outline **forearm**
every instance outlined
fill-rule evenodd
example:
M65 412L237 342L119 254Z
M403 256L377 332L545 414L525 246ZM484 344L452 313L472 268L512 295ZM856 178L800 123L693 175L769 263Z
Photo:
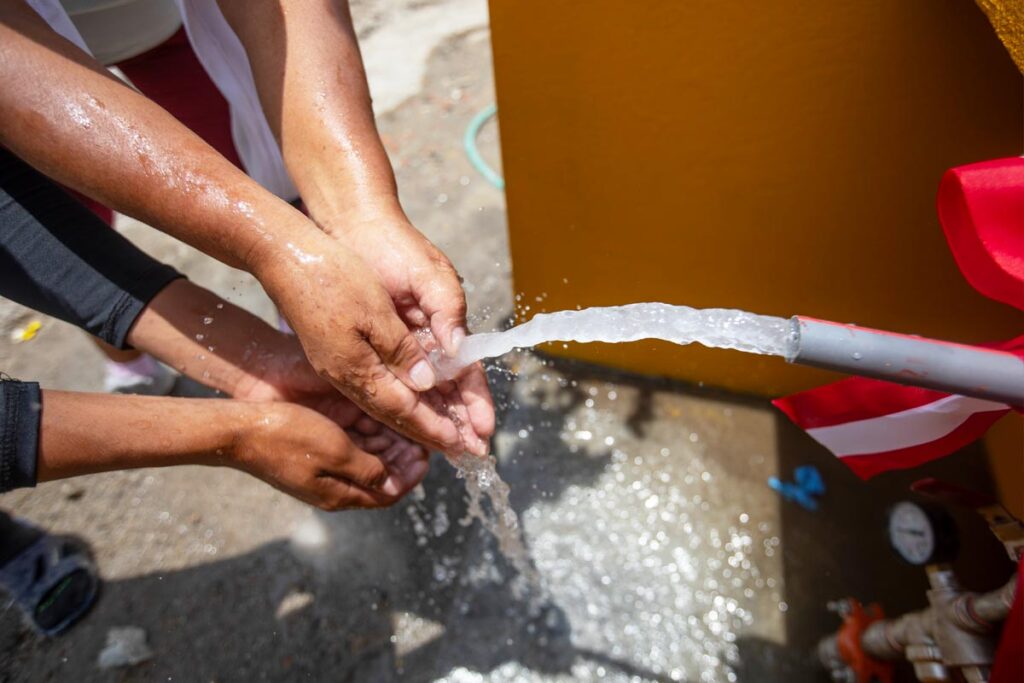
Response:
M286 357L293 357L304 365L294 370L316 376L299 351L294 338L276 330L254 315L223 300L213 293L186 280L178 280L165 287L141 313L128 335L128 342L134 347L147 352L195 380L232 396L262 380L269 362Z
M175 270L147 256L50 181L8 151L0 148L0 271L19 274L0 278L0 295L76 325L121 349L127 344L151 354L194 379L230 395L254 386L264 376L269 358L291 357L304 362L294 338L279 332L255 316L221 299L210 291L184 280ZM315 373L305 364L295 372Z
M0 3L0 142L38 169L61 182L179 238L229 264L252 271L256 261L281 240L311 226L300 213L269 194L160 107L109 75L99 64L53 32L28 6L18 2Z
M42 392L42 406L37 459L37 477L40 482L98 472L145 467L157 467L188 464L213 465L232 465L233 448L237 435L257 419L260 408L254 404L232 401L73 393L47 390Z
M282 0L219 0L223 13L245 46L268 121L280 141L287 167L314 219L329 231L331 222L368 222L375 219L404 217L398 199L393 171L377 131L359 48L346 0L304 0L286 3Z

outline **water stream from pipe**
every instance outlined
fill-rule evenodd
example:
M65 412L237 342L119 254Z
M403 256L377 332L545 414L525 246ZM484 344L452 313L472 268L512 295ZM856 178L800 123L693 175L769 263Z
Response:
M434 352L431 358L441 377L454 378L462 368L485 358L500 356L513 350L556 341L621 343L646 339L659 339L682 345L695 343L714 348L734 349L750 353L790 357L794 351L794 333L789 320L731 309L698 309L661 303L638 303L628 305L539 314L527 322L503 332L478 334L467 337L454 358ZM509 487L496 472L494 457L482 458L465 455L448 459L466 483L469 501L466 523L476 519L495 536L501 550L526 584L515 591L522 597L529 596L533 605L538 606L546 592L531 562L520 529L518 517L508 503Z
M455 358L435 355L433 359L443 377L453 377L464 367L479 360L502 355L517 348L525 348L552 341L587 343L592 342L618 343L649 339L659 339L682 345L698 343L708 347L731 349L757 354L789 356L793 353L794 339L790 321L779 317L759 315L733 309L698 309L661 303L639 303L619 306L586 308L582 310L539 314L527 322L503 332L478 334L467 337Z

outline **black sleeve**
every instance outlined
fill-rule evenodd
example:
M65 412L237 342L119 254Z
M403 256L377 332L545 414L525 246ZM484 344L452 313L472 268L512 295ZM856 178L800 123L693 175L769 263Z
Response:
M38 384L6 380L0 376L0 494L16 488L35 486L41 406L41 392Z
M167 284L181 275L171 267L157 262L139 250L54 183L4 148L0 147L0 295L78 326L118 348L126 348L125 338L143 308Z

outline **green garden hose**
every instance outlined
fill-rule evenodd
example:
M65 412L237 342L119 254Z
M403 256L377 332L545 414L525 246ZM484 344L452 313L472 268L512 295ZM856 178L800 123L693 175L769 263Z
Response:
M504 190L505 184L504 180L495 170L491 168L481 156L476 143L476 139L483 125L497 113L497 106L492 104L473 117L464 134L464 149L471 164L487 181L500 190Z

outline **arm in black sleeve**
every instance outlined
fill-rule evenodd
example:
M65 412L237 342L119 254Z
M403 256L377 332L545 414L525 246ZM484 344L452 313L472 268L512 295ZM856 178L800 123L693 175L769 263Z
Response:
M36 482L37 459L40 423L41 397L39 384L9 380L0 376L0 493L17 488L34 486Z
M80 327L118 348L125 348L127 334L144 307L167 284L181 275L171 267L157 262L139 250L54 183L7 150L0 147L0 295Z

